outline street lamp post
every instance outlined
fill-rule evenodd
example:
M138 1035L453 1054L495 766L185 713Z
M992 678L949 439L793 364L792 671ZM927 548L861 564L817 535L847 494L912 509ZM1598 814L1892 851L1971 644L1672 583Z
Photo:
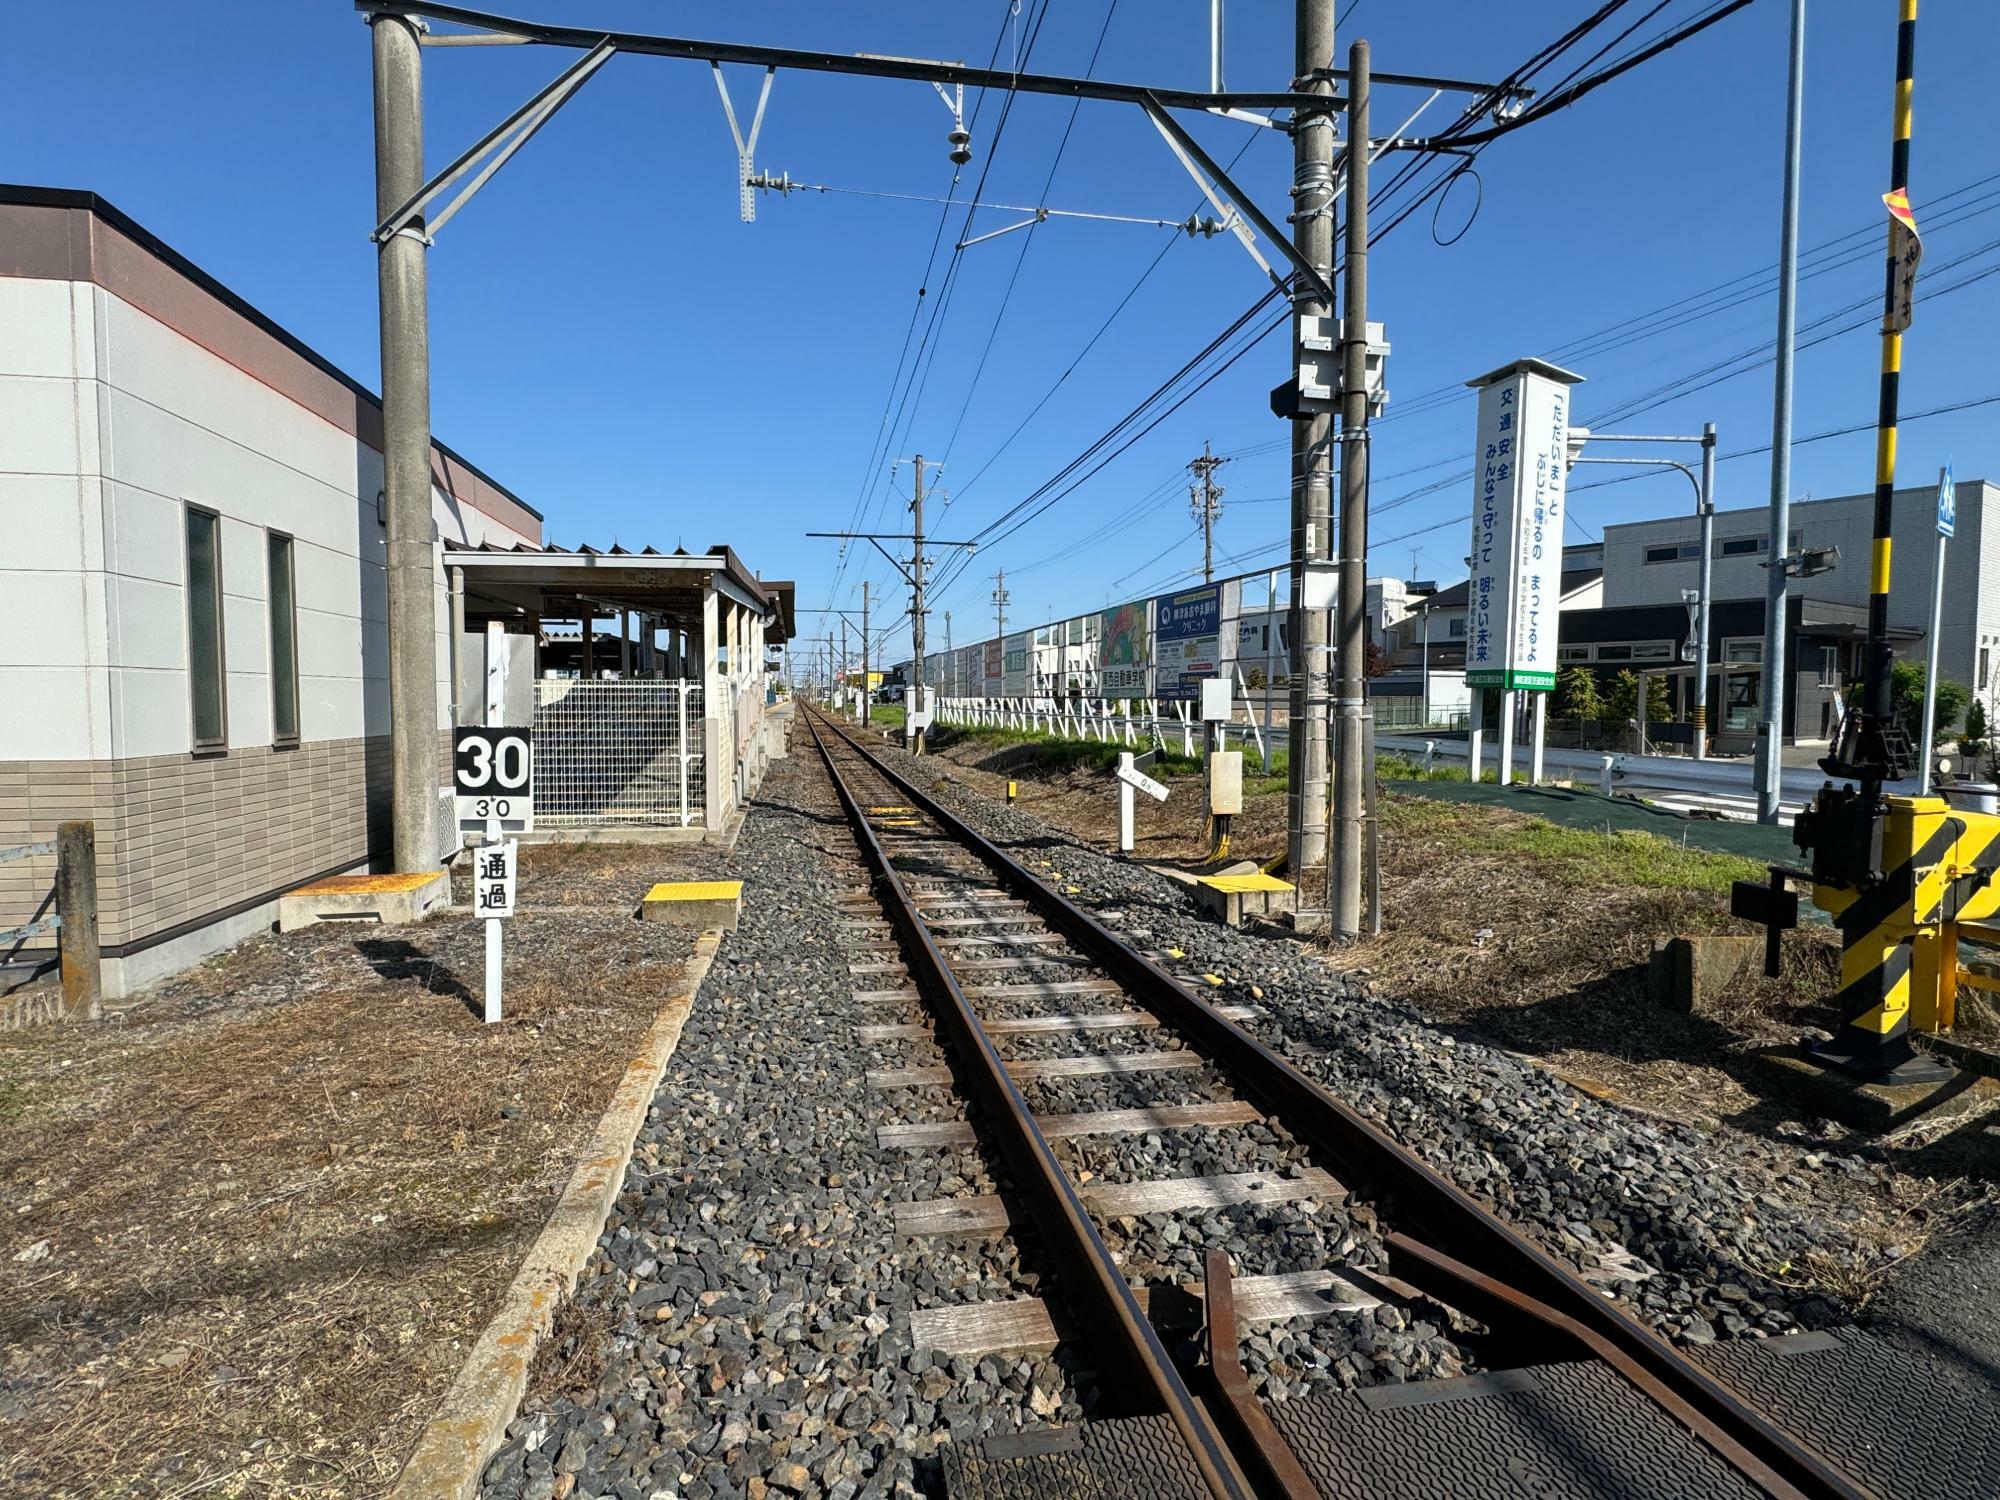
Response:
M1695 491L1699 529L1698 597L1696 627L1695 697L1693 717L1693 753L1695 759L1706 759L1708 739L1707 710L1711 636L1713 533L1714 504L1713 487L1716 440L1716 424L1706 423L1700 435L1657 435L1597 434L1581 428L1570 428L1570 465L1580 463L1673 468L1688 478ZM1585 442L1664 443L1693 443L1702 446L1699 474L1687 464L1663 458L1584 456Z

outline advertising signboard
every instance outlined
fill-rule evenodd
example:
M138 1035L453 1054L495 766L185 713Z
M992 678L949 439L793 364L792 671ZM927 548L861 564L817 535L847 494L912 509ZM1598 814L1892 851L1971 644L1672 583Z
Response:
M1538 360L1526 358L1468 383L1479 391L1470 556L1471 564L1466 643L1468 686L1547 691L1555 684L1571 385L1583 378Z
M1103 612L1099 659L1101 696L1114 699L1147 696L1148 659L1147 632L1148 603L1139 600Z
M984 643L981 652L982 671L979 692L986 697L999 697L1003 687L1003 644L998 638Z
M1010 697L1021 697L1033 691L1030 657L1030 635L1024 632L1007 635L1002 643L1002 695Z
M1221 635L1222 602L1220 585L1210 585L1159 597L1155 602L1155 625L1157 696L1164 700L1192 700L1198 692L1196 683L1221 671L1223 658Z
M978 644L957 648L955 654L955 693L960 696L980 696L983 692L983 650Z

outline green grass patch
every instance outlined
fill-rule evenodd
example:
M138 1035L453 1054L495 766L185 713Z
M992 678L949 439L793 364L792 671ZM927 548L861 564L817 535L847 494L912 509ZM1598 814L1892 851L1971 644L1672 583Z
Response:
M4 1074L0 1074L0 1124L13 1124L25 1113L32 1099L32 1090L28 1085Z
M905 705L898 703L872 705L870 713L870 722L875 725L891 729L899 729L904 725L906 718Z
M1425 801L1419 797L1387 799L1381 812L1388 829L1443 844L1448 851L1533 861L1539 871L1561 883L1581 887L1616 886L1676 890L1727 896L1734 880L1768 878L1768 868L1744 857L1700 850L1645 831L1571 828L1528 816L1496 817L1493 809Z

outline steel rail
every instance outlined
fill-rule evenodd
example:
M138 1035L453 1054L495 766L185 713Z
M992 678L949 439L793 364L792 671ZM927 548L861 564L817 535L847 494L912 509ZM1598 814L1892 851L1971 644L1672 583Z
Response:
M814 714L806 718L840 802L868 861L875 871L893 922L907 942L912 972L950 1040L959 1073L989 1121L1038 1232L1061 1269L1062 1285L1074 1310L1088 1322L1093 1349L1122 1377L1124 1400L1145 1391L1185 1438L1189 1454L1216 1500L1256 1500L1221 1434L1183 1380L962 989L837 764ZM1119 1394L1119 1379L1104 1382L1108 1393Z
M1695 1364L1373 1124L1197 996L836 725L838 735L901 793L986 862L1052 926L1123 985L1136 1001L1168 1022L1237 1081L1292 1132L1327 1154L1329 1162L1369 1180L1434 1242L1453 1246L1452 1257L1430 1256L1468 1270L1571 1323L1614 1371L1773 1500L1874 1500L1872 1493L1757 1411L1738 1393ZM1406 1236L1405 1246L1426 1247ZM1423 1259L1404 1249L1414 1265Z

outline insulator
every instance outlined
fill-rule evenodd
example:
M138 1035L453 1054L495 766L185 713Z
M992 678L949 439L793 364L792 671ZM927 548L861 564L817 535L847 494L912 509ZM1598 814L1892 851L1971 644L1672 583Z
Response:
M948 142L952 148L949 154L950 161L955 165L963 166L973 158L969 148L970 134L962 127L956 127L948 133Z

